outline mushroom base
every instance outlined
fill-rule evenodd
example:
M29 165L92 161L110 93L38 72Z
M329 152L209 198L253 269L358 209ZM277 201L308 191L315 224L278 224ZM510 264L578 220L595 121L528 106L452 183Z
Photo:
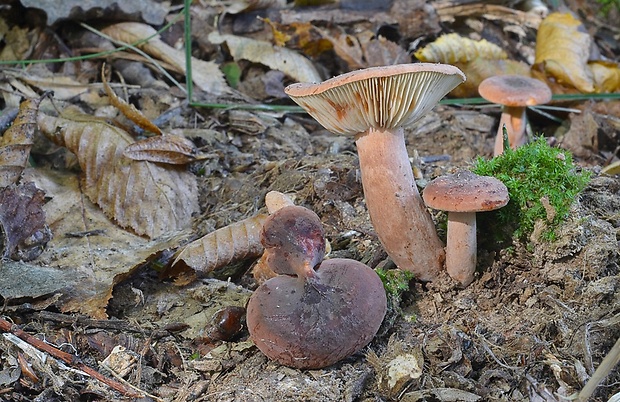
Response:
M437 278L442 269L445 257L443 245L438 236L433 221L420 196L415 183L405 144L403 130L384 131L372 129L356 138L364 193L372 223L386 252L400 269L411 271L422 281L431 281Z

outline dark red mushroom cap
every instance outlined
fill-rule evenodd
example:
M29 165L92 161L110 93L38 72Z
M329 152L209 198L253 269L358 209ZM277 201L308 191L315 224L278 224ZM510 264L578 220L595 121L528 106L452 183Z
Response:
M480 83L478 90L481 97L491 102L510 107L518 107L533 106L548 103L552 97L552 93L548 85L541 81L533 78L517 75L501 75L487 78Z
M478 212L495 210L504 206L508 203L509 199L508 191L505 185L499 180L493 177L487 176L480 176L468 170L461 170L456 173L439 177L428 183L423 192L423 198L426 205L437 210L452 212Z
M358 261L347 259L329 259L319 265L316 276L312 278L301 278L282 275L268 280L255 291L247 306L247 323L251 338L258 348L270 358L286 366L305 369L314 369L328 366L358 351L370 342L381 325L387 309L387 299L381 280L373 270Z
M312 211L304 207L291 205L283 207L268 217L263 225L261 237L261 242L265 248L265 262L276 274L303 276L314 273L313 269L322 261L325 255L325 242L322 224L318 216Z

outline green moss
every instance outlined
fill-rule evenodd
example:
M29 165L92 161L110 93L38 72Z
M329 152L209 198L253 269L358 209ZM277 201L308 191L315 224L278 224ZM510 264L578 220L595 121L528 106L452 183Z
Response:
M509 190L510 200L507 206L489 214L487 218L495 222L495 227L508 228L512 235L522 240L527 239L532 232L537 221L546 222L546 228L542 234L544 239L552 241L555 237L555 229L567 216L572 202L588 183L590 178L590 172L578 170L573 162L571 154L567 151L549 146L543 136L531 143L513 150L507 149L503 154L489 160L478 157L472 170L477 174L496 177L504 183ZM551 209L543 204L547 199Z
M387 269L385 270L379 268L375 270L382 281L387 294L395 297L400 298L401 294L409 289L409 282L413 279L414 275L412 272L398 269Z

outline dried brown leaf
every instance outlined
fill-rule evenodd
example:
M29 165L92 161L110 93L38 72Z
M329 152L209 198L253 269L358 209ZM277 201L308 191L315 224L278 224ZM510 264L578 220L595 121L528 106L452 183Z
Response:
M177 165L187 164L200 159L197 154L197 150L193 142L184 137L172 134L164 134L164 135L152 137L137 141L127 146L122 154L128 158L134 160L138 160Z
M286 48L275 46L268 42L227 34L220 34L217 32L212 32L208 37L212 43L219 44L226 42L232 56L236 60L244 59L253 62L263 64L273 69L281 71L300 82L316 82L323 81L311 61L296 52Z
M230 92L230 89L224 78L223 74L216 63L192 58L192 78L195 84L204 91L214 95L222 95ZM152 56L172 65L180 71L185 72L185 53L168 45L159 39L159 36L155 36L145 43L137 46L142 50ZM116 24L109 26L101 31L115 39L127 43L133 43L156 34L156 31L149 25L133 22L125 22Z
M20 105L20 110L12 126L8 129L0 140L0 187L4 187L17 182L28 162L28 160L33 143L34 133L37 126L36 118L41 98L23 101Z
M241 12L245 12L255 10L271 8L283 8L286 4L286 0L235 0L227 7L226 12L230 14L237 14Z
M0 248L4 246L4 250L0 250L0 257L9 257L15 260L32 261L40 255L51 238L51 232L45 223L45 213L43 208L45 193L36 187L32 182L24 184L12 185L0 189Z
M341 59L345 61L351 70L363 68L367 65L366 64L363 58L364 54L363 50L358 38L345 32L336 32L333 36L326 30L319 29L317 28L324 38L329 40L332 43L334 51Z
M590 52L591 39L580 21L570 13L562 13L556 12L550 14L544 19L539 28L537 36L535 64L541 64L546 74L555 78L558 83L574 87L580 91L588 93L595 91L592 73L587 64Z
M443 35L433 42L413 53L417 59L424 62L436 62L453 64L458 62L465 63L477 58L490 59L506 59L508 54L500 47L483 39L478 41L463 37L455 33Z
M87 92L91 86L78 81L72 77L53 73L41 65L37 65L27 70L8 70L4 72L7 76L15 78L33 87L35 87L43 91L50 91L54 93L54 99L59 100L67 100Z
M40 113L38 122L42 132L55 143L66 147L77 156L81 168L84 173L84 193L110 217L123 227L129 227L138 234L154 238L163 234L188 227L193 213L198 211L196 177L183 169L170 165L163 166L152 162L130 160L122 154L133 139L124 131L97 120L73 117L69 118L48 116Z
M14 298L30 298L52 293L59 293L60 299L54 302L62 312L78 312L99 319L107 318L106 308L115 284L122 278L128 275L162 250L176 247L186 234L182 233L151 240L121 228L106 216L101 209L84 197L79 180L72 172L49 171L29 168L24 171L24 180L30 181L45 192L48 201L43 206L47 223L55 235L43 253L36 261L41 261L40 265L10 262L0 263L0 296ZM51 283L41 284L41 280Z
M251 257L257 257L264 251L260 241L260 235L262 227L267 215L259 214L224 227L190 243L180 251L173 262L173 266L181 261L193 269L203 274L207 273L236 261Z
M104 73L105 65L102 65L101 77L104 89L110 100L110 103L120 111L125 116L137 125L143 129L149 131L158 135L162 135L160 128L153 123L137 109L131 104L129 104L117 96L115 92L111 89L107 81Z

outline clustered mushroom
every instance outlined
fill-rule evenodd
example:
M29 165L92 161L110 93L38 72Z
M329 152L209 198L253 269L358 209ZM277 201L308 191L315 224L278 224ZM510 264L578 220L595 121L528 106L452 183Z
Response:
M247 307L247 326L252 340L265 355L281 364L296 368L311 369L326 367L358 351L370 342L379 328L387 310L387 299L381 280L372 269L355 260L336 258L323 261L325 250L325 243L322 225L317 215L304 207L288 205L283 207L268 217L263 227L261 239L267 256L264 261L279 275L268 280L258 287L249 300Z
M417 120L436 105L447 93L465 80L465 75L457 68L450 65L426 63L417 63L371 68L355 71L338 76L317 84L301 83L291 85L284 89L288 95L328 130L334 133L354 136L358 151L362 183L367 206L373 226L385 250L399 268L414 272L419 280L430 281L436 278L442 270L445 254L431 217L423 203L415 183L405 144L403 127Z
M503 127L506 126L510 146L514 149L524 144L528 140L525 131L527 122L526 107L547 103L552 99L552 93L548 85L541 81L528 77L517 75L502 75L490 77L482 81L478 87L479 95L488 101L502 105L502 112L499 126L495 140L494 157L503 153Z
M485 176L480 176L468 170L460 170L455 173L439 177L428 183L423 192L423 199L428 206L435 209L448 212L446 255L446 272L464 287L470 284L474 278L477 260L476 213L498 209L506 205L510 199L507 188L501 181L493 177Z

